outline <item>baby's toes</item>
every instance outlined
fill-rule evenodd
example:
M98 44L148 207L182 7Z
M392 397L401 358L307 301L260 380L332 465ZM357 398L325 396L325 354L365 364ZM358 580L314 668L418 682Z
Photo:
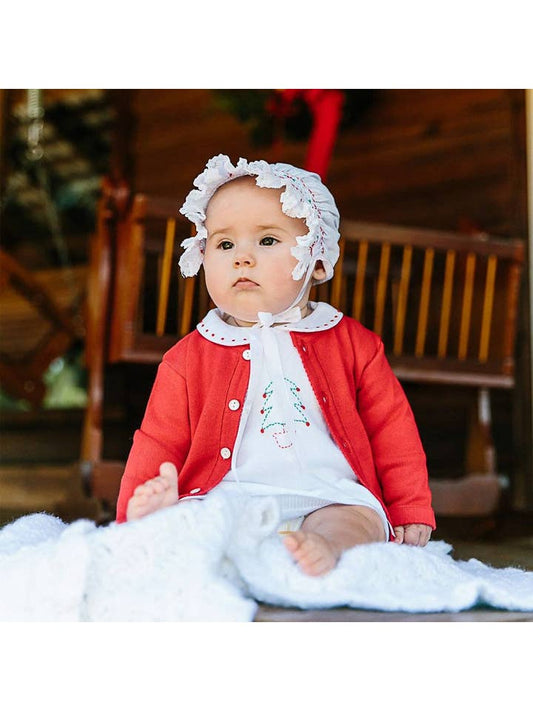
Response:
M298 552L302 544L305 540L305 536L300 531L296 531L283 535L283 541L285 546L293 555Z
M300 554L298 558L298 562L302 567L309 568L313 567L319 564L324 557L324 552L320 549L315 546L309 544L305 545L305 544L300 547Z
M317 560L307 565L304 571L309 575L314 576L319 576L324 575L330 571L335 567L335 559L331 556L320 556Z
M128 503L127 512L127 520L133 520L144 516L147 508L148 498L142 494L133 496Z
M159 495L163 493L167 487L165 482L159 478L155 478L149 482L150 493L154 495Z
M135 497L144 497L148 495L149 489L148 485L149 484L145 483L136 487L133 493L134 498Z
M330 552L322 548L316 548L301 557L298 562L303 572L309 575L316 576L325 574L335 567L335 558Z
M300 565L305 567L305 572L312 575L322 575L335 567L336 562L336 558L328 543L321 537L310 534L306 544L302 546L304 553L300 559Z
M302 534L303 538L300 545L299 550L302 559L313 563L323 555L326 546L321 538L317 537L313 534L306 533L308 534Z
M162 463L159 469L160 475L161 480L165 481L165 484L169 485L177 480L177 470L174 464L168 461Z

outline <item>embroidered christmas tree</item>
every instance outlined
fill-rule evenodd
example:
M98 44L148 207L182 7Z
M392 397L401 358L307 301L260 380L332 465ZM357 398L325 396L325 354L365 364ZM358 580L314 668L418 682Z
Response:
M273 382L270 381L263 392L264 404L260 412L263 417L261 425L261 433L263 433L268 429L275 427L281 427L284 431L286 423L283 421L274 419L279 414L276 412L272 414L274 406L271 402L274 395ZM291 379L283 378L289 387L289 390L292 396L291 404L295 411L295 416L293 421L296 423L301 423L308 427L310 423L304 412L305 408L299 395L301 389ZM285 395L281 394L282 398Z
M298 417L294 417L294 422L299 422L305 424L308 428L310 424L304 412L305 408L298 393L300 392L300 388L292 381L287 378L284 378L285 382L289 384L289 388L294 398L292 404L296 410Z

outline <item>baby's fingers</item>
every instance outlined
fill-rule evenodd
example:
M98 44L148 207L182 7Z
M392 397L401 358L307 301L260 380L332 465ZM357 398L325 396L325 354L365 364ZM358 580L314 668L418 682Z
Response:
M398 526L394 527L395 538L395 542L411 545L424 547L428 542L431 534L431 527L424 524L410 524L403 526Z
M429 542L431 535L431 527L425 525L421 534L420 541L419 545L424 546Z
M408 545L412 545L416 546L420 545L421 528L417 525L413 525L405 527L404 543Z
M432 528L424 524L414 524L406 527L404 542L408 544L423 547L428 543Z
M404 526L396 526L398 527L394 527L395 541L395 542L400 544L404 542L404 535L405 531Z

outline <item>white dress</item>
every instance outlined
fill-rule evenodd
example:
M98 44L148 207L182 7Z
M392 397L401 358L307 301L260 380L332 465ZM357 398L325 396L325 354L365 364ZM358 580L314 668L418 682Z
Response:
M228 491L240 489L253 496L274 496L280 507L282 521L291 521L332 503L369 506L380 515L388 538L390 528L383 507L373 494L357 481L357 477L331 436L297 350L292 343L290 331L318 331L332 328L343 315L328 304L310 302L312 312L302 320L278 326L242 328L226 324L219 309L211 310L204 319L200 333L211 341L224 345L249 343L251 372L230 469L219 486Z

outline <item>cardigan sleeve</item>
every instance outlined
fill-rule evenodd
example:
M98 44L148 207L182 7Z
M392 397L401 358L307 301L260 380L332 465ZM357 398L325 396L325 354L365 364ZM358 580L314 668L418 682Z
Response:
M358 410L371 444L376 470L382 489L383 495L393 526L414 523L423 523L435 528L435 517L432 509L425 455L411 408L404 392L386 358L382 341L378 340L377 350L364 368L359 379L357 393Z
M180 472L190 447L191 436L188 409L188 402L186 380L164 359L159 367L154 384L140 428L135 433L132 446L121 482L117 506L116 520L120 523L125 521L127 505L136 487L159 474L159 466L166 461L171 461Z

